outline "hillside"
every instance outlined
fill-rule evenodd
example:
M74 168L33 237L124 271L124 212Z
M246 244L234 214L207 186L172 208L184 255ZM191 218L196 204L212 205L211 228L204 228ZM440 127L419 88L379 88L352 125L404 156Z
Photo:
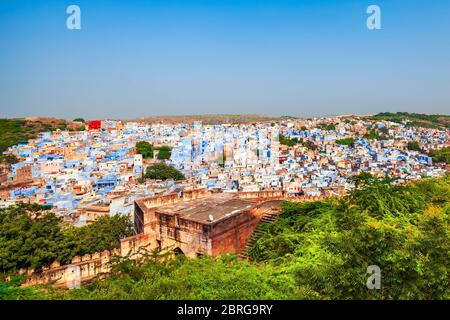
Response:
M450 290L448 283L450 271L450 176L437 179L430 179L401 186L395 185L389 180L379 180L369 176L360 176L357 180L358 189L343 199L304 203L285 203L282 215L276 223L269 225L257 240L250 252L251 261L241 260L234 256L223 256L215 259L206 257L190 260L183 257L152 256L139 265L127 260L117 260L109 277L72 291L46 288L18 288L17 281L0 286L0 297L8 299L186 299L450 299ZM377 265L381 270L381 290L369 290L366 286L367 266Z
M222 124L227 123L238 124L242 124L258 122L264 122L279 121L287 118L283 117L274 117L263 115L240 115L226 114L222 115L218 114L219 115L191 115L169 116L161 116L143 117L138 119L139 121L143 121L147 123L167 123L171 124L176 123L184 123L191 124L195 122L200 121L205 124Z
M85 128L82 125L62 119L44 118L29 118L25 119L0 119L0 158L8 148L15 145L37 137L38 133L43 132L59 130L81 130Z
M422 127L427 128L438 128L443 127L450 128L450 115L433 115L412 113L402 112L393 113L385 112L369 117L369 119L376 120L384 120L398 123L402 123L406 121L412 126Z

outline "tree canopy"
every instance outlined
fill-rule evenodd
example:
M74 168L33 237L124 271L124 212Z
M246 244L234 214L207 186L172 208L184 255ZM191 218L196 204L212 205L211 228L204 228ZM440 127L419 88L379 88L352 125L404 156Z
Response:
M86 226L78 228L61 226L61 220L52 213L47 211L45 207L36 205L21 205L0 210L0 273L7 274L16 272L22 268L30 268L38 270L58 260L61 264L70 263L73 257L118 248L120 244L120 239L133 234L132 224L129 217L116 215L112 217L105 216Z
M153 149L154 151L153 145L146 141L140 141L136 143L136 149L137 153L142 155L144 159L151 158L153 158Z
M407 144L407 149L411 151L416 151L420 152L421 150L421 148L418 142L416 141L409 141Z
M268 226L267 231L257 242L250 252L254 260L277 265L282 269L294 274L298 284L311 290L311 296L329 299L449 299L448 279L450 268L450 219L449 210L450 180L448 176L438 180L426 180L409 185L400 186L393 184L390 180L365 177L361 179L359 187L348 196L338 201L326 201L311 203L286 203L281 219L275 224ZM366 268L372 264L381 267L382 281L382 290L368 290L365 284L367 279Z
M161 160L163 160L170 159L171 155L171 150L172 150L169 146L164 145L154 149L158 150L158 154L157 158Z
M296 146L294 145L298 144L298 140L296 141L287 137L282 134L278 134L280 135L278 136L280 144L285 145L291 147Z
M336 140L336 143L340 145L353 146L354 144L354 139L352 138L346 138L344 139L340 139Z
M429 154L432 158L434 162L439 163L443 163L450 164L450 147L444 147L444 148L437 150L431 150L429 153Z
M183 174L179 171L173 167L165 164L163 163L158 163L156 164L150 165L146 170L145 178L151 179L164 180L170 179L177 180L184 180L185 178Z

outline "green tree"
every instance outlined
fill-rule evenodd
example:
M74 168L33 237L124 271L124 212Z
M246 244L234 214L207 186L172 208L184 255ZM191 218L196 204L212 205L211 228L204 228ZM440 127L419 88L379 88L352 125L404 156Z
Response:
M344 139L340 139L336 140L336 143L340 145L353 146L354 144L354 139L352 138L346 138Z
M45 212L43 207L35 206L19 205L19 206L6 209L0 210L0 272L5 273L9 273L17 270L21 268L28 268L39 269L50 264L57 259L63 240L63 236L59 224L61 221L52 213Z
M134 234L133 226L129 217L122 215L116 215L111 217L107 216L103 216L86 226L77 228L78 227L68 227L63 230L64 237L64 241L59 258L61 263L70 263L73 257L98 252L120 248L120 240Z
M85 119L80 117L76 118L72 121L77 122L85 123Z
M46 207L34 205L21 205L0 210L0 273L6 274L15 273L21 268L31 268L38 270L56 261L63 263L70 263L73 257L86 254L90 254L120 247L120 239L124 238L133 234L133 227L129 217L118 215L111 217L103 217L86 226L78 228L72 227L63 228L61 219L55 216L53 212L48 212Z
M420 152L421 150L421 148L418 142L416 141L409 141L407 144L407 149L412 151L416 151Z
M292 147L296 145L298 142L297 140L297 142L292 139L290 139L282 134L278 134L280 135L278 136L280 144Z
M163 163L158 163L147 167L145 177L149 179L165 180L169 179L178 180L184 180L185 178L183 174L172 166L169 166Z
M308 288L311 297L319 297L327 299L448 299L450 292L447 283L450 270L449 246L450 232L448 201L450 193L450 183L449 176L436 180L425 180L415 184L402 186L394 185L387 179L377 179L368 175L360 177L358 187L352 194L334 203L286 204L280 219L268 227L257 240L251 251L252 257L267 264L276 264L279 269L294 273L299 287ZM366 285L367 276L366 270L369 265L378 265L382 272L382 290L367 290Z
M161 160L170 159L171 153L171 148L168 146L164 146L166 145L155 148L158 150L158 154L157 158Z
M153 147L149 142L145 141L141 141L136 143L136 149L137 153L142 155L144 159L149 158L153 158Z

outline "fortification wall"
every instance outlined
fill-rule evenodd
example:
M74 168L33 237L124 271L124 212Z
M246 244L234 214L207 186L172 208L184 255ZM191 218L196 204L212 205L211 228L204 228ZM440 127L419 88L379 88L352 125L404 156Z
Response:
M144 234L137 234L133 236L126 238L120 240L120 253L122 257L137 257L141 255L145 252L150 252L158 247L154 237L151 235L143 233Z
M34 272L34 270L26 270L21 272L26 272L29 276L22 286L26 287L29 286L52 283L54 287L75 287L81 283L91 280L110 271L110 262L112 255L119 254L119 251L105 251L101 253L95 253L91 255L87 255L80 257L74 257L71 264L60 266L58 262L54 262L51 267L45 268L39 272Z
M327 197L323 196L307 196L309 195L301 196L296 196L294 197L288 196L286 192L282 190L265 190L261 191L247 192L242 192L236 193L240 199L251 200L258 202L262 202L276 200L299 201L316 201L323 200Z
M285 198L286 196L285 192L282 190L262 190L264 191L245 192L241 192L237 193L239 198L241 199L250 200L256 200L260 201L269 200L276 200Z
M209 195L209 194L206 188L201 188L177 193L176 192L161 196L157 196L151 197L136 201L142 209L146 210L163 206L168 205L174 204L182 201L186 201L198 199Z

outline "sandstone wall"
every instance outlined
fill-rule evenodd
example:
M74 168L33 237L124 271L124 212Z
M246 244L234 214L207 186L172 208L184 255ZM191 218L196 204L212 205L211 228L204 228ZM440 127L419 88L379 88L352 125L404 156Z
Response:
M29 276L23 285L23 287L50 283L57 287L76 287L82 282L91 280L110 271L110 265L109 263L112 255L120 253L117 251L104 251L104 252L91 255L86 255L82 257L74 257L71 264L67 265L61 266L57 262L53 263L51 267L38 272L33 272L33 270L21 271L27 273Z

